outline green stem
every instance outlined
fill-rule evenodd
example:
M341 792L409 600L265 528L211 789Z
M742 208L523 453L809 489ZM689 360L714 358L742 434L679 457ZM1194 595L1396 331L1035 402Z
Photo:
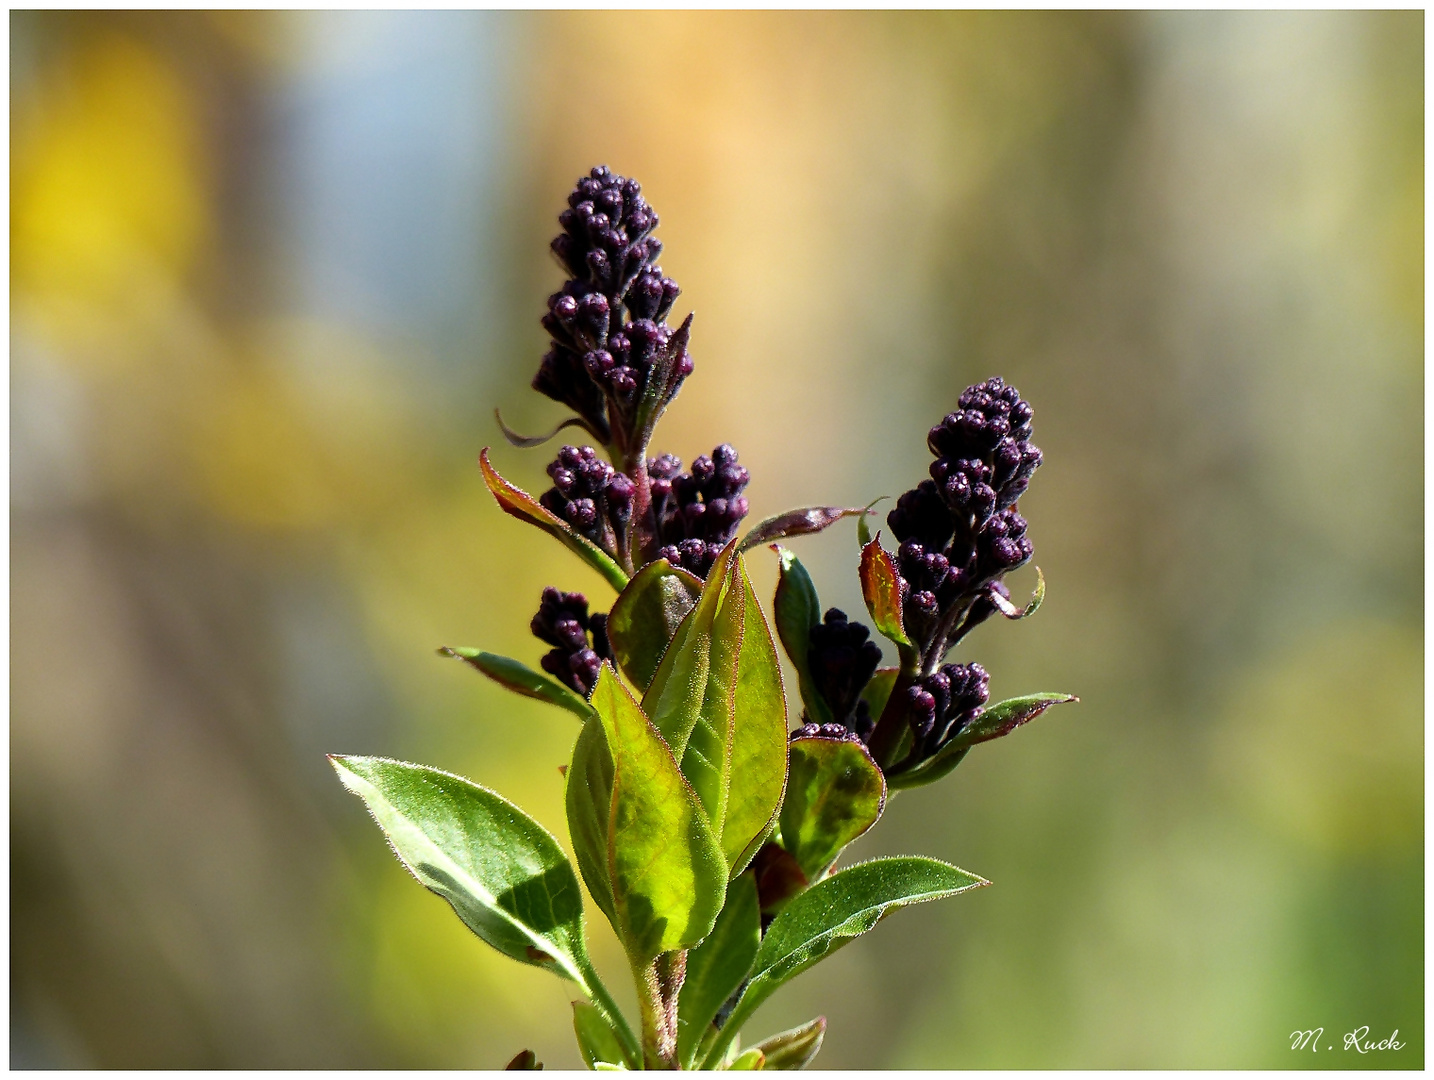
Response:
M594 969L589 964L583 972L592 1002L603 1012L615 1031L629 1060L630 1066L637 1067L642 1059L641 1046L627 1019Z

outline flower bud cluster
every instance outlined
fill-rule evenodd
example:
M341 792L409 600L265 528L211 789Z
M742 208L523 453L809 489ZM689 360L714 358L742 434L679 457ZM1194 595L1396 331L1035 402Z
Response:
M593 541L610 553L617 553L632 515L635 489L631 480L602 459L594 448L564 446L546 470L554 485L539 497L540 504L571 526L575 531Z
M748 512L748 501L742 493L750 480L748 470L739 464L737 451L727 443L716 447L710 457L703 455L694 460L690 472L683 472L681 460L668 453L647 461L655 555L705 578L717 554L735 536L738 525Z
M836 722L864 741L875 725L867 703L861 695L881 662L881 648L871 639L868 627L859 622L849 621L841 609L833 608L827 611L822 622L811 628L806 662L816 690L829 707Z
M644 392L653 369L661 361L673 360L663 391L669 399L693 368L684 333L670 329L664 322L681 290L656 264L662 245L652 234L659 218L643 198L639 183L599 166L577 182L559 219L564 231L552 241L552 250L572 277L550 299L542 323L553 339L532 387L575 410L596 437L626 445L631 433L624 430Z
M899 542L897 570L904 583L904 619L907 630L925 649L934 645L940 653L995 608L982 598L1009 571L1031 559L1032 547L1016 505L1041 461L1041 451L1030 442L1033 409L999 377L968 387L958 400L958 408L929 431L928 445L935 456L929 478L901 496L886 520Z
M789 742L801 738L810 738L817 737L844 741L863 742L863 737L845 725L838 723L817 724L808 722L802 725L789 733Z
M978 663L966 664L947 664L935 673L919 680L909 688L907 718L913 738L913 747L908 761L913 765L931 756L979 715L989 698L989 675Z
M600 613L589 615L587 598L581 593L566 593L549 586L543 591L539 610L530 623L532 634L553 647L541 660L541 668L586 698L590 696L597 680L603 660L612 658L606 631L607 615Z

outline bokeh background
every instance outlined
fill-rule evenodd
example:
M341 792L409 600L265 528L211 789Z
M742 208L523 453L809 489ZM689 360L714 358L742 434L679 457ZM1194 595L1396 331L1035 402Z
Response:
M577 1065L565 984L493 953L405 874L323 761L324 751L384 754L439 765L505 791L564 837L559 773L576 731L569 715L506 695L434 648L474 644L537 662L526 624L544 584L611 594L564 550L497 512L475 467L484 444L514 481L539 491L549 451L502 446L492 411L531 431L564 415L527 386L545 346L537 315L562 276L545 251L572 180L600 161L642 180L694 326L695 370L657 441L686 460L731 440L752 472L752 519L798 504L860 504L924 476L924 435L968 382L1001 372L1032 401L1046 462L1022 505L1051 591L1036 619L983 627L963 651L992 670L994 695L1068 689L1084 700L975 753L945 783L897 798L855 854L930 852L994 880L980 894L903 913L785 989L757 1015L754 1038L826 1012L831 1030L819 1064L840 1067L1419 1067L1423 1065L1423 13L493 13L11 14L11 1059L29 1066L494 1067L529 1045L552 1067ZM827 602L859 612L854 534L845 526L797 543ZM1290 1031L1324 1026L1333 1044L1361 1025L1407 1043L1392 1053L1290 1052ZM615 942L600 917L592 928L599 966L630 1000ZM775 568L758 552L753 573L768 596Z

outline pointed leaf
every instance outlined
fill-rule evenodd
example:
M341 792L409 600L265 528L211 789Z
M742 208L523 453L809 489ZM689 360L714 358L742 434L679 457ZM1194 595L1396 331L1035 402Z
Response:
M988 589L988 595L992 603L1006 619L1017 620L1027 618L1038 610L1045 596L1046 586L1043 574L1037 565L1036 570L1038 581L1031 598L1024 608L1019 608L994 588Z
M759 1048L754 1046L740 1053L726 1068L730 1071L761 1071L765 1065L765 1056Z
M329 759L345 786L363 800L405 867L425 886L447 900L465 924L486 942L513 958L571 978L591 996L592 971L584 940L581 891L572 868L554 837L503 797L467 780L439 770L381 758L330 755Z
M893 789L923 786L942 778L955 768L968 750L974 745L1006 735L1038 716L1053 705L1078 702L1079 698L1069 694L1040 693L1006 700L985 709L932 757L912 771L890 778L890 785Z
M816 690L808 662L811 628L821 622L820 603L810 575L793 552L778 545L773 545L779 556L779 579L774 600L774 619L785 650L797 672L800 694L808 721L820 724L833 722L831 708Z
M642 699L644 710L677 756L682 755L706 695L712 648L713 622L729 581L728 570L735 551L734 543L725 547L715 560L696 604L683 620L662 658Z
M738 548L739 552L745 552L761 544L788 537L813 534L822 531L843 518L863 514L863 508L821 507L805 507L788 511L763 520L751 528L741 541Z
M870 716L874 718L881 717L900 672L898 667L883 667L876 670L861 694L861 699L867 703Z
M576 532L527 493L508 482L494 469L489 460L489 448L485 447L480 454L480 464L486 484L503 510L512 516L543 529L581 557L620 593L628 583L627 575L610 556L594 543Z
M596 439L602 441L601 437L594 432L582 418L574 416L563 421L544 436L524 436L509 428L503 420L500 410L495 409L495 417L502 433L509 444L519 448L532 448L550 441L563 430L569 427L579 427L586 431Z
M723 1003L737 991L749 972L760 943L761 923L755 880L749 871L734 879L729 886L726 903L712 931L705 940L688 954L685 980L680 994L678 1043L679 1057L685 1068L691 1068L698 1049Z
M723 902L728 871L716 834L666 744L608 664L603 664L592 700L598 722L584 725L568 776L569 821L583 874L595 898L604 893L617 931L634 964L645 964L661 953L694 945L709 933Z
M709 815L734 877L747 865L778 812L785 782L787 726L784 689L774 640L746 572L743 558L738 554L730 564L729 582L713 622L708 684L701 708L682 757L682 768Z
M569 711L584 720L593 713L591 708L583 698L566 686L510 658L476 649L444 646L438 650L440 654L463 660L501 685L522 695L556 705Z
M676 362L688 343L694 315L690 313L669 339L668 347L657 355L648 375L645 390L636 410L632 427L635 434L635 445L645 447L650 440L652 432L675 394L680 381L676 373Z
M687 614L691 611L703 589L703 581L685 570L673 567L663 558L645 565L632 579L613 605L607 620L607 634L622 671L640 689L647 690L658 667L660 660Z
M864 507L862 515L858 518L857 529L857 534L859 546L864 548L873 541L867 521L867 516L876 516L872 513L872 509L878 503L889 498L889 496L880 496Z
M504 1071L538 1071L543 1068L542 1063L538 1061L535 1052L529 1049L521 1051L504 1067Z
M586 1002L573 1001L575 1032L584 1063L592 1070L598 1062L609 1062L633 1064L628 1058L621 1041L601 1010Z
M820 1016L804 1025L782 1032L756 1044L756 1048L762 1051L766 1059L764 1067L766 1071L792 1071L804 1069L814 1059L822 1044L827 1024L825 1016Z
M763 938L749 984L723 1028L723 1037L708 1054L706 1064L719 1060L728 1040L779 986L873 927L882 918L897 908L954 895L989 883L954 866L924 857L896 857L879 859L845 868L796 897L772 923Z
M809 880L816 880L833 864L842 849L874 825L883 810L887 788L881 771L861 742L819 737L796 738L789 743L790 764L787 790L781 812L781 831L783 844Z
M911 647L911 643L904 630L900 581L890 555L881 547L878 537L863 547L859 572L863 593L868 610L878 631L898 645Z

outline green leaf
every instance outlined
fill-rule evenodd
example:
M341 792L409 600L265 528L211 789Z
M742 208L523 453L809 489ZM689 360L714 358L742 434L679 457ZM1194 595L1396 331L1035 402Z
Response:
M987 591L991 602L1004 617L1013 620L1024 619L1034 614L1040 607L1045 595L1046 585L1043 574L1038 566L1035 568L1037 575L1037 584L1031 598L1024 608L1018 608L1008 599L993 588Z
M923 786L942 778L954 769L972 746L1009 734L1018 727L1034 719L1053 705L1078 702L1079 698L1072 695L1055 693L1040 693L1006 700L985 709L965 728L956 735L932 757L910 772L891 777L889 782L892 790Z
M713 622L723 595L729 583L728 569L735 552L735 541L722 550L715 560L696 604L683 620L663 656L642 699L643 708L678 758L683 753L707 693L713 638Z
M646 964L659 954L696 944L709 933L723 904L728 869L716 834L662 737L618 679L612 667L604 663L591 701L599 723L587 723L578 739L567 781L568 816L579 866L592 894L610 918L634 965Z
M747 865L775 818L781 803L786 774L787 723L785 697L775 643L739 554L730 562L729 580L713 622L708 683L701 707L681 757L682 769L710 817L733 877Z
M821 507L806 507L788 511L763 520L751 528L738 545L738 552L745 552L761 544L788 537L813 534L822 531L843 518L864 513L863 508Z
M896 908L951 896L990 883L956 867L925 857L896 857L879 859L845 868L796 897L772 923L763 938L750 982L722 1030L724 1037L710 1050L704 1065L719 1060L728 1040L737 1033L754 1011L781 985L868 930Z
M527 493L508 482L494 469L489 460L489 448L485 447L480 454L480 464L485 482L502 509L511 516L536 526L552 535L581 557L620 593L628 583L628 576L610 556L594 543L576 532Z
M665 651L687 614L693 609L703 588L703 581L685 570L673 567L663 558L643 567L632 579L613 605L607 620L607 634L622 671L635 685L644 690L649 686Z
M466 779L432 768L381 758L329 755L329 759L344 785L363 800L403 865L426 887L448 901L462 921L486 942L512 958L570 978L609 1015L633 1053L637 1043L592 965L586 950L580 885L560 845L544 828L502 797Z
M756 1044L754 1048L762 1050L766 1060L764 1067L766 1071L792 1071L804 1069L814 1059L822 1044L827 1024L825 1016L820 1016L804 1025L782 1032Z
M911 648L912 644L904 631L900 582L890 555L880 546L879 537L862 547L859 574L865 601L869 612L878 631L898 645Z
M820 604L812 579L794 552L774 544L779 556L779 579L774 600L774 619L785 650L797 672L800 694L808 721L820 724L834 722L831 708L816 690L808 662L811 628L821 622Z
M872 536L866 518L871 515L872 508L878 503L889 498L889 496L880 496L865 507L857 523L857 534L859 546L865 547L872 542Z
M566 686L531 669L517 660L476 649L444 646L438 650L439 654L461 659L501 685L522 695L556 705L573 713L581 719L589 717L593 712L586 700Z
M600 1009L586 1002L573 1001L574 1027L581 1055L585 1064L592 1070L598 1062L618 1062L632 1065L619 1037Z
M616 1064L608 1062L598 1061L592 1065L593 1071L629 1071L627 1066L622 1064Z
M756 886L752 872L747 872L734 879L728 887L726 903L709 936L688 954L685 981L680 993L678 1046L679 1056L685 1068L691 1068L700 1045L722 1004L739 988L749 972L760 943L761 923Z
M740 1053L727 1067L728 1071L761 1071L765 1065L765 1058L763 1053L759 1048L754 1046Z
M827 870L846 846L874 825L883 810L887 788L882 773L864 746L857 742L816 736L793 739L789 744L790 763L787 789L781 812L782 842L809 880L816 880Z
M900 671L898 667L878 668L861 693L861 699L867 703L870 717L881 718Z

